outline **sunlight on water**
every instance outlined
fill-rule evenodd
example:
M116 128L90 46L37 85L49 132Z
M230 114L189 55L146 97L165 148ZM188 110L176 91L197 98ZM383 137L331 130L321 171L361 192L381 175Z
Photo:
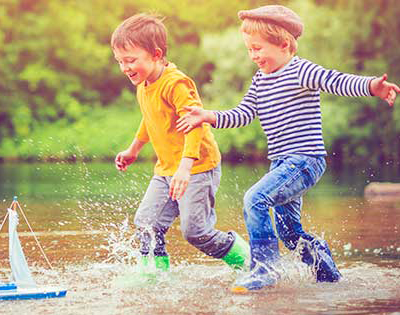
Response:
M5 178L17 177L13 182L2 186L2 209L10 205L9 197L18 192L28 216L45 250L56 269L52 271L47 270L27 232L26 226L21 225L20 236L36 281L40 284L64 284L68 289L67 298L38 301L1 302L0 314L18 313L23 314L201 314L360 314L400 312L400 249L398 240L399 202L375 203L359 198L324 194L337 186L330 182L306 198L303 221L308 231L328 240L343 277L339 283L316 283L311 269L301 262L298 253L282 249L283 257L278 269L280 280L275 287L245 295L235 295L228 290L238 275L223 263L204 255L192 247L183 239L177 222L167 233L167 248L171 256L171 270L147 281L140 281L139 247L132 224L133 217L152 173L152 167L147 165L126 173L117 173L112 163L101 165L83 163L72 165L62 162L52 164L17 167L18 171L4 173ZM225 168L218 196L218 223L221 230L234 230L246 237L241 207L244 192L265 170L261 168ZM0 279L8 279L9 273L6 255L1 255ZM4 229L0 235L1 253L7 253L6 236Z
M373 310L370 305L377 303L382 310L395 312L400 307L398 287L400 276L399 269L382 268L370 263L358 262L340 270L344 277L338 284L315 283L305 267L288 255L283 257L283 263L286 274L277 286L247 295L233 295L228 289L237 275L224 265L214 265L181 264L172 266L171 272L159 275L155 281L139 283L135 280L139 275L136 265L127 265L119 263L94 263L86 265L69 265L60 271L60 281L68 287L69 291L66 298L46 301L19 301L2 303L2 312L14 311L23 314L43 314L56 309L60 314L194 314L198 312L216 314L257 314L262 311L270 313L317 314L324 312L331 314L362 314L364 310ZM54 279L55 273L33 268L34 274L38 283L47 283ZM117 280L125 276L125 284ZM132 278L132 284L128 283Z
M107 252L105 259L96 263L67 264L56 271L50 271L34 264L31 269L38 284L64 284L69 290L66 298L46 301L18 301L2 303L2 311L35 314L42 314L56 310L61 314L193 314L199 313L222 314L261 314L267 310L271 313L296 313L319 314L325 312L331 314L366 314L373 310L389 312L399 311L400 306L400 269L381 267L375 264L358 261L339 264L343 279L338 283L316 283L310 268L301 262L298 251L289 252L283 255L278 269L281 278L276 286L246 295L236 295L230 292L229 288L239 274L232 271L229 267L210 258L202 258L202 264L190 263L184 260L171 266L171 271L167 273L158 273L157 277L144 281L140 279L140 269L138 265L139 250L137 241L130 228L129 220L126 218L118 223L111 222L103 227L108 233L104 234L105 241L101 248ZM344 257L354 256L358 251L347 243L340 254ZM393 247L387 252L381 249L371 251L373 255L384 256L398 250ZM6 275L9 269L1 269L0 274Z

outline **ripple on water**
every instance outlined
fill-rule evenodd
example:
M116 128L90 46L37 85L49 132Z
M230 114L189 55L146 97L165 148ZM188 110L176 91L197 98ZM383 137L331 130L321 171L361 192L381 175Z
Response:
M137 267L118 263L99 263L84 265L69 265L60 271L60 281L68 287L67 298L35 301L18 301L2 302L0 313L41 314L124 314L261 314L269 313L302 314L360 314L396 312L400 310L400 295L399 290L400 268L381 267L371 263L355 262L345 267L340 268L344 279L338 283L315 283L309 271L304 265L293 259L292 254L283 257L285 274L277 286L247 295L235 295L228 290L237 275L224 265L213 265L211 260L198 264L181 263L171 267L171 272L157 278L157 281L139 284L133 280L131 285L129 279L135 280L138 276ZM55 273L34 268L33 272L38 283L54 283ZM121 278L126 281L121 285Z

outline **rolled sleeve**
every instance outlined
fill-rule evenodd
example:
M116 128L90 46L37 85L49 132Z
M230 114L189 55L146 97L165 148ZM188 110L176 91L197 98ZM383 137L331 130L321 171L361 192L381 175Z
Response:
M189 79L180 80L175 83L171 95L172 99L170 101L175 106L177 115L181 117L186 114L185 106L196 106L203 107L199 96L193 81ZM199 159L200 155L200 148L202 139L204 135L204 130L202 126L192 130L184 136L184 146L182 154L182 157L187 157L197 159Z
M143 142L147 142L149 141L149 137L147 131L144 120L142 119L140 123L139 127L136 133L135 137L139 140Z
M203 127L199 127L194 129L187 134L185 136L184 149L183 147L182 157L187 157L197 159L199 159L200 155L200 147L201 141L204 135L204 132Z

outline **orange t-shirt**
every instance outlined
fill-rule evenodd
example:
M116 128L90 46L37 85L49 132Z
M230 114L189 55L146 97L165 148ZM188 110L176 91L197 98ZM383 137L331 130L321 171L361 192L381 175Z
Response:
M194 174L206 171L216 167L221 159L220 153L209 124L204 124L186 134L176 131L176 123L179 118L185 114L184 106L202 106L195 84L190 78L176 68L175 64L169 63L158 80L146 87L144 82L138 85L137 90L137 97L142 114L142 120L136 135L137 139L144 142L151 142L158 159L154 171L158 176L173 176L177 169L183 157L195 158L191 174Z

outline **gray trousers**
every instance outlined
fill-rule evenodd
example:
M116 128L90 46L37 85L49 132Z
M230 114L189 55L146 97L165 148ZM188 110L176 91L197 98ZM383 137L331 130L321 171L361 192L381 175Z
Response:
M166 256L165 243L165 234L174 221L176 217L180 216L180 225L183 236L189 243L208 255L216 258L220 258L225 256L232 246L235 239L234 233L230 232L223 232L213 228L216 222L215 203L215 195L220 184L221 170L220 164L216 168L202 173L191 175L187 189L183 196L180 200L173 201L169 196L170 183L173 177L155 175L151 180L144 197L136 213L134 222L137 228L141 245L141 253L146 256L153 248L155 256Z

